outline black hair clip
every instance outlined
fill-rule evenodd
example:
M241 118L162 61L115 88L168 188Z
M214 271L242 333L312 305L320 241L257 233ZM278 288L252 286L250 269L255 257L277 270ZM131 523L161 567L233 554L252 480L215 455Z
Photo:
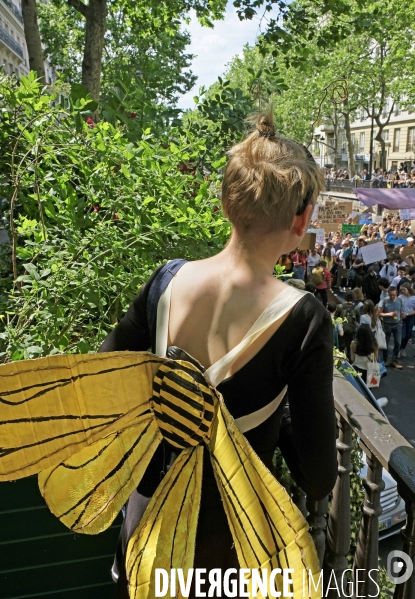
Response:
M270 133L262 131L261 130L257 128L257 130L260 136L271 139L272 138L276 138L275 133Z

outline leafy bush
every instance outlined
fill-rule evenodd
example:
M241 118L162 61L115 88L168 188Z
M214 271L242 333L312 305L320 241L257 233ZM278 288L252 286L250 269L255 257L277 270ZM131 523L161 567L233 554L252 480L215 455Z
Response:
M61 352L88 352L96 349L152 271L165 260L177 257L197 259L219 251L227 238L230 228L217 209L220 171L225 159L207 151L205 141L189 131L171 127L161 139L155 139L148 128L138 141L131 141L125 133L125 125L103 121L95 123L87 116L94 106L87 98L61 98L55 90L41 89L32 73L13 86L7 76L0 79L1 126L0 135L2 197L9 225L12 277L7 304L2 306L3 317L2 346L4 359L16 360Z

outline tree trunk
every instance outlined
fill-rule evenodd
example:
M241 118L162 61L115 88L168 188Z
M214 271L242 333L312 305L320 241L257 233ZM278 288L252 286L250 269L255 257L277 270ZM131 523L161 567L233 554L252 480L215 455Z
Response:
M24 26L24 30L29 58L29 66L30 70L36 71L38 78L44 86L46 83L45 77L44 58L38 24L36 0L22 0L22 13Z
M101 69L104 41L104 37L106 29L107 5L107 0L91 0L86 8L85 43L84 56L82 64L82 83L93 99L98 101L100 92Z
M354 148L351 135L350 116L350 112L342 112L344 117L345 125L345 130L347 142L348 154L349 176L351 178L355 176L355 165L354 152Z

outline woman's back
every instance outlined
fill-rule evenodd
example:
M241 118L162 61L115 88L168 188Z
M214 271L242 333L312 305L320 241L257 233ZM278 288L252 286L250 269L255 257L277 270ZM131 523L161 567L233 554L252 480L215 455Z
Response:
M272 275L259 277L249 264L239 262L239 267L231 257L219 255L202 261L186 263L180 270L173 281L169 322L169 345L175 345L185 350L207 368L237 346L253 324L271 302L287 288L285 284L277 280ZM247 350L232 367L230 373L235 372L253 356L269 339L287 315L270 326Z

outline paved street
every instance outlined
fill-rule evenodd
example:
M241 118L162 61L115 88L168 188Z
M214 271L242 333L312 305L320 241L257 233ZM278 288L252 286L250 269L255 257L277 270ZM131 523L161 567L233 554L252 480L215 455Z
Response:
M388 399L388 404L384 409L387 416L393 426L415 447L415 345L408 344L406 352L408 357L400 360L403 370L399 371L393 368L388 368L388 375L382 379L379 388L371 389L377 398L386 396ZM415 335L413 339L415 343Z

